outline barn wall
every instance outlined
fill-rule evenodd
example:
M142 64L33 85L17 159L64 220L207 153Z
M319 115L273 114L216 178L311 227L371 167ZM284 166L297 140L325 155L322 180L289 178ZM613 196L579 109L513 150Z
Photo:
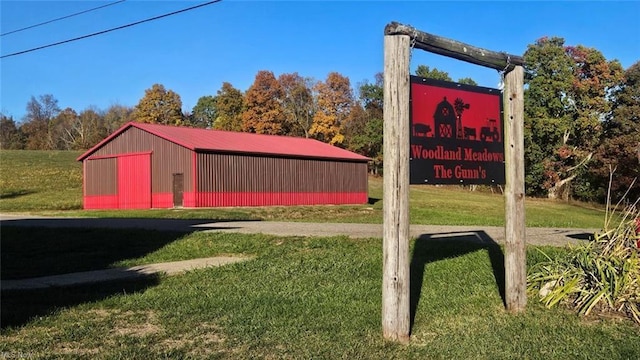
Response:
M184 206L195 206L195 201L192 172L193 152L188 149L137 128L131 127L95 151L85 162L85 208L94 208L90 204L99 201L105 203L103 208L118 208L112 205L113 200L109 196L115 196L117 191L116 157L127 154L151 152L151 177L152 207L164 208L173 207L173 173L184 173ZM102 161L105 159L112 159L109 161Z
M84 161L84 209L118 208L117 187L117 158L102 158L87 160Z
M197 158L198 189L196 202L198 206L239 206L274 205L339 204L365 203L368 199L367 190L367 164L362 162L333 161L329 160L284 158L230 154L198 153Z

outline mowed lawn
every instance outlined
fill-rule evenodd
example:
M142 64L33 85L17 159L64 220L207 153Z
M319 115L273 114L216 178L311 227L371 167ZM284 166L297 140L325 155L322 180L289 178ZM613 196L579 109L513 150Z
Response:
M501 294L504 281L502 249L498 246L454 240L418 240L411 243L411 283L412 333L408 346L383 341L381 326L381 282L382 252L380 239L317 238L211 233L174 234L149 231L102 230L88 233L81 229L64 229L48 235L43 229L3 230L2 253L2 276L21 272L56 271L52 258L66 263L64 271L85 268L88 262L109 266L128 265L218 255L251 255L253 260L217 268L202 269L171 277L150 277L144 280L31 291L2 291L0 343L0 353L7 358L132 359L244 359L248 358L287 359L413 359L636 359L640 357L640 326L627 320L594 316L583 318L561 308L549 310L542 307L532 293L525 313L512 315L505 310ZM28 263L18 244L28 236L36 240L24 245L35 254ZM542 260L542 255L531 247L528 252L529 265ZM64 250L75 247L88 253L83 257L70 255ZM14 243L9 250L17 259L5 258L5 246ZM565 250L544 248L552 256Z
M1 150L0 155L0 212L17 212L61 216L96 217L146 217L197 219L223 219L238 220L251 219L281 221L382 223L382 177L369 177L369 203L361 205L327 206L312 206L198 209L157 209L141 211L82 211L82 165L74 160L82 153L58 151L13 151ZM441 225L475 225L500 226L504 224L504 198L498 189L473 192L460 187L412 186L410 192L410 209L411 223ZM544 227L601 228L605 213L601 207L580 203L567 203L538 199L526 198L526 226Z
M640 359L640 326L626 319L595 316L584 318L562 308L546 310L531 293L525 313L512 315L504 309L504 249L494 244L478 244L461 239L435 240L411 240L411 342L407 345L393 344L382 339L381 316L382 241L378 239L295 237L197 232L183 233L118 229L49 229L1 227L1 280L223 255L247 255L251 260L222 267L197 270L176 276L153 276L141 280L26 291L1 291L0 353L4 358L145 359L345 358L372 359L523 359ZM370 204L349 206L327 206L127 211L81 211L81 165L74 160L80 153L60 152L1 151L0 211L68 216L286 220L328 222L381 222L382 180L370 177ZM504 220L502 195L447 187L411 187L411 214L413 223L499 225ZM527 222L531 226L601 227L603 211L583 204L570 204L527 199ZM528 266L545 259L535 247L527 248ZM565 248L542 248L550 257L563 253Z

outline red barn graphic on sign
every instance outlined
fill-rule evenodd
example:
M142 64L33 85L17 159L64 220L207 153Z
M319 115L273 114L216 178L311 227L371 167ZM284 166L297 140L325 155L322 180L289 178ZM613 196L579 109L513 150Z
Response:
M500 90L466 85L411 76L411 184L452 184L456 183L477 184L504 184L503 124L501 106L502 102Z

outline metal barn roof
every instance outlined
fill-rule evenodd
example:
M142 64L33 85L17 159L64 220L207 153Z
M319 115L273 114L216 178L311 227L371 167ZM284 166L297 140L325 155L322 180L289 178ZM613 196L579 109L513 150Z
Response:
M88 157L99 148L131 127L137 128L194 151L208 151L242 153L283 156L287 156L364 161L370 160L366 157L316 140L296 137L268 135L226 131L143 123L129 122L83 154L76 160L81 161Z

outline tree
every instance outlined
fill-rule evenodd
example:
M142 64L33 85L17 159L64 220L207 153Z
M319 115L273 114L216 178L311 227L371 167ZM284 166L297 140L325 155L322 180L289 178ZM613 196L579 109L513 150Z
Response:
M640 61L632 65L625 71L623 84L613 93L613 112L605 121L602 141L596 153L596 162L599 166L595 167L593 172L599 180L602 196L608 185L609 169L616 169L612 179L611 189L614 200L620 199L631 185L634 179L640 180ZM638 181L629 193L627 198L632 201L640 197L640 186Z
M423 65L419 65L416 69L416 75L421 77L434 79L438 80L449 81L453 81L451 77L449 76L448 72L438 70L437 68L430 69L429 66ZM479 85L473 79L469 77L461 78L456 82L462 84L471 85L475 86Z
M383 117L383 73L378 73L375 77L375 83L371 84L367 82L359 85L359 100L352 108L344 127L345 142L346 148L350 150L371 158L373 160L371 170L376 175L382 166Z
M319 140L331 144L339 144L343 142L344 136L341 131L344 122L347 118L353 104L353 96L349 79L336 72L332 72L328 76L325 82L318 82L315 87L317 94L317 110L314 116L312 125L309 131L309 134Z
M71 134L71 128L78 120L78 116L75 110L71 108L65 108L50 122L49 131L51 135L51 143L49 147L50 149L63 150L70 150L75 149L74 144L74 140Z
M109 107L104 113L102 122L103 132L107 134L107 135L112 133L123 125L128 122L133 121L134 108L128 107L123 105L115 104Z
M309 137L309 131L312 125L315 112L315 104L312 89L312 84L313 80L308 78L306 79L296 73L290 74L281 74L278 79L283 91L282 106L287 120L290 124L291 131L290 135Z
M197 103L194 107L191 114L189 118L190 125L201 128L212 128L214 123L217 116L216 105L216 98L213 96L203 96L199 98Z
M223 82L222 86L215 97L216 118L212 128L221 130L236 131L242 131L242 115L244 108L244 96L242 92L234 87L228 82Z
M166 90L162 84L155 84L149 89L145 90L145 95L135 107L134 118L137 122L148 123L155 123L169 125L182 125L184 121L182 113L182 103L179 95L171 90Z
M529 46L525 54L528 88L525 93L525 169L528 194L542 195L545 191L549 198L568 198L572 193L571 186L578 187L583 198L593 191L587 180L588 166L596 147L602 121L610 110L610 92L619 81L621 70L618 61L608 62L599 51L580 46L574 47L564 45L564 38L541 38L534 44Z
M458 80L458 83L463 84L475 86L479 85L471 78L467 77L466 77Z
M55 142L51 135L49 127L51 121L60 111L58 104L58 100L54 98L50 93L44 95L40 95L38 99L32 96L26 107L27 113L24 118L23 124L20 128L25 137L25 145L26 149L35 150L42 150L53 149Z
M448 81L453 81L447 72L441 71L436 68L430 69L429 66L423 65L418 65L415 72L417 76L439 80Z
M108 134L103 124L104 122L104 117L100 114L99 110L93 107L89 107L81 112L76 118L68 130L66 138L72 149L77 150L90 148L99 142L108 135Z
M24 149L24 142L21 133L12 117L8 117L3 114L0 114L0 149Z
M242 115L243 125L243 131L261 134L283 135L288 133L286 118L282 104L282 100L284 93L282 88L272 71L259 71L252 86L248 89L245 98L245 110Z

